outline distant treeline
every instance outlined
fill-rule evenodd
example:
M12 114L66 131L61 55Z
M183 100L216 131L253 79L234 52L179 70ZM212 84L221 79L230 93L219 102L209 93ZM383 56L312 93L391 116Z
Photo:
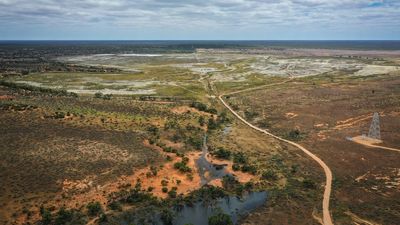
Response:
M43 87L34 86L26 84L22 84L13 82L6 81L4 80L0 80L0 86L4 86L15 90L22 90L27 91L44 94L49 95L58 96L62 96L77 97L79 96L75 93L71 92L67 92L66 90L60 89L47 88Z

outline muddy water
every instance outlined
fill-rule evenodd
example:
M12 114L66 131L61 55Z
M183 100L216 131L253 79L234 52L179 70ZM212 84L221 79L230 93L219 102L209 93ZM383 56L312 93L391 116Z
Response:
M204 185L215 179L221 178L226 175L231 175L225 170L227 169L223 166L217 166L208 161L207 156L209 154L207 144L207 135L205 135L203 139L203 142L202 153L200 157L196 162L196 166L198 167L199 174L201 178L201 184Z
M236 224L241 217L245 215L264 204L267 198L267 192L253 192L241 198L234 196L230 196L223 198L217 200L212 204L201 202L196 203L191 207L186 205L182 210L178 212L174 221L174 224L179 225L189 224L198 225L208 225L208 218L221 210L224 213L231 216L232 221Z

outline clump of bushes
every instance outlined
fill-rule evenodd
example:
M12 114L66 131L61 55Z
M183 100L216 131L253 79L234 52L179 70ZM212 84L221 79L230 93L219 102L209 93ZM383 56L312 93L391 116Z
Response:
M106 100L110 100L112 97L112 95L110 94L104 94L100 92L98 92L93 95L95 96L93 97L102 99Z
M267 170L262 173L262 178L268 180L277 180L278 178L277 174L272 170Z
M247 163L247 159L243 152L235 152L237 153L233 153L233 162L236 163L242 164Z
M298 141L302 139L304 135L299 131L301 130L296 129L294 130L289 131L289 132L286 136L287 139L294 141Z
M41 218L42 216L41 222L43 225L47 225L51 224L52 220L52 215L50 211L42 206L40 208L40 212Z
M0 84L1 86L5 86L15 90L21 90L30 91L35 93L39 93L41 94L59 96L74 97L78 97L78 95L76 93L70 92L65 91L67 90L49 88L39 87L31 85L25 84L17 83L1 80L0 79Z
M200 102L192 102L190 105L190 107L196 108L197 110L210 113L213 114L217 114L217 110L214 108L207 108L209 107L205 104Z
M253 165L252 165L245 164L241 166L241 171L244 172L249 173L255 175L257 172L257 168Z
M162 180L161 183L161 185L165 187L166 186L167 186L169 182L166 180Z
M229 160L231 156L231 152L230 151L225 149L221 147L218 148L218 149L212 152L212 154L216 157L220 159L225 159Z
M222 185L225 189L229 190L233 189L239 184L240 184L236 179L234 176L230 175L225 175L222 180Z
M110 210L114 210L121 211L122 209L122 207L120 203L116 201L113 201L108 204L108 208L112 209Z
M176 198L177 194L177 187L172 187L170 191L168 192L168 196L171 198Z
M76 210L70 209L72 210L68 210L63 207L56 213L55 217L54 224L71 224L82 225L87 224L87 222L83 214Z
M302 183L304 188L311 189L316 189L317 186L316 185L314 181L310 179L304 179Z
M193 171L192 170L191 168L187 166L187 163L189 159L187 157L183 157L182 161L180 162L178 162L174 164L174 168L180 171L181 172L185 173L189 173Z
M210 225L233 225L233 224L232 220L230 216L221 212L218 212L218 213L210 217L209 216L208 223Z
M168 209L164 209L161 214L161 218L162 222L166 225L172 225L173 223L174 216L172 211Z
M100 202L96 201L97 202L92 202L88 203L87 207L86 205L87 211L89 216L95 216L99 215L102 211L103 212L102 206L101 206Z

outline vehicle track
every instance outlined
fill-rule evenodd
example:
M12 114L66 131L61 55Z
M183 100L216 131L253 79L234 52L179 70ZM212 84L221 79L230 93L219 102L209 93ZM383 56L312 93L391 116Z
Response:
M267 85L260 87L242 90L226 94L222 94L218 96L219 99L224 106L234 115L245 124L254 129L270 136L281 141L297 147L309 156L321 166L324 171L326 179L325 184L323 199L322 205L323 215L323 224L326 225L333 225L333 224L329 209L330 198L332 187L332 173L329 167L325 163L325 162L318 157L302 146L294 142L277 136L271 133L252 124L243 118L226 103L223 99L224 96L235 94L258 89L263 87L275 85L285 83L293 79L291 77L290 79L279 83Z

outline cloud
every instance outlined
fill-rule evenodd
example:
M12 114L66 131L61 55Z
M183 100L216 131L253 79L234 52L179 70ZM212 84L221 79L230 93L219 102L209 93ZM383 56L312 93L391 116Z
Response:
M371 29L375 26L385 25L399 32L400 16L400 1L396 0L272 0L112 0L71 0L67 1L51 0L0 0L0 28L13 25L23 27L28 24L32 25L49 27L54 26L87 26L110 27L124 29L130 27L146 29L173 29L186 30L190 32L196 29L219 29L223 30L236 29L261 29L278 30L282 27L288 27L294 29L312 27L323 30L329 28L334 29L353 28L359 26L364 29Z

